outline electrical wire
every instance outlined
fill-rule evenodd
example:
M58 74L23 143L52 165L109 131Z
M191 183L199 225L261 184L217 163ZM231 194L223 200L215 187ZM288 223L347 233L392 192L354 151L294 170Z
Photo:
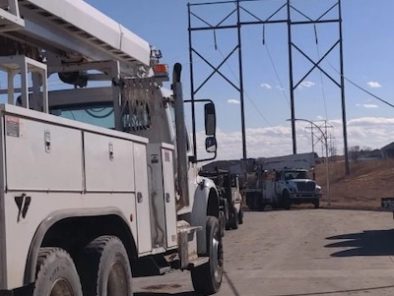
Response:
M265 116L254 101L249 95L246 90L244 90L245 96L252 105L254 106L255 110L264 121L270 126L272 126L272 124ZM239 80L237 76L234 71L228 63L226 63L226 65L232 74L234 79L238 81L239 83ZM224 60L225 57L223 53L218 46L217 50Z
M343 78L352 85L358 89L362 91L370 96L383 103L393 108L394 108L394 104L393 104L386 100L376 95L365 88L361 86L349 78L344 75L342 75ZM340 71L337 70L332 64L328 62L328 63L332 69L338 73L340 75L341 75Z
M328 120L327 101L326 93L325 88L323 76L323 72L319 71L320 75L320 79L322 95L324 108L325 114L325 119ZM319 61L321 58L321 53L319 44L318 33L317 29L316 24L314 24L315 40L316 44L316 48L318 59Z
M278 85L279 85L281 93L285 101L287 102L288 106L290 106L290 102L289 97L283 86L283 84L280 78L279 73L277 69L270 50L265 41L265 26L263 26L263 45L266 50L267 54L268 57L276 77Z

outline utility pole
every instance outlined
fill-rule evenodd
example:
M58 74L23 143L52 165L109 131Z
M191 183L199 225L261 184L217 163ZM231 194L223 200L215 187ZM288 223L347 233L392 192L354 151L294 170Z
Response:
M345 171L346 175L350 175L350 168L348 148L347 133L347 120L346 113L345 90L344 70L343 51L343 44L342 21L342 5L341 0L338 0L339 25L340 47L340 64L341 86L341 95L342 113L343 131L344 145L345 167Z
M291 10L291 5L290 0L287 0L287 18L288 40L288 48L289 70L290 99L291 115L292 137L293 150L293 154L297 154L296 128L295 123L295 109L294 92L295 88L294 88L293 65L293 55L292 50L293 52L292 37L292 33Z
M311 137L312 149L312 153L316 152L315 151L314 146L314 131L313 127L314 128L312 124L311 125L310 127L311 131Z
M242 138L242 142L243 160L247 160L246 134L245 120L244 101L244 94L243 71L242 48L241 24L240 5L240 0L237 0L237 25L238 47L238 51L239 73L239 84L241 115L241 120Z

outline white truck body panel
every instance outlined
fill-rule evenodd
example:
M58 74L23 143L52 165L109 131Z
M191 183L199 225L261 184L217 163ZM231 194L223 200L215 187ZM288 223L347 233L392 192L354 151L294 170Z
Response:
M5 120L6 138L6 156L7 190L52 191L83 191L82 146L82 134L79 130L47 124L33 120L23 118L16 116L6 116ZM50 146L46 147L46 143L47 140Z
M120 51L122 55L126 55L131 59L136 60L149 67L151 50L149 44L144 40L129 30L96 9L84 1L66 0L25 0L24 2L32 4L57 17L67 24L71 25L85 33L85 40L89 35L99 40L116 51ZM22 15L28 10L22 6L21 11ZM67 47L67 43L60 46ZM34 19L34 15L30 18ZM84 35L80 35L82 39Z
M84 133L84 151L85 159L86 181L86 190L89 192L134 192L134 170L130 169L133 167L133 143L127 140L104 137L100 135L89 133Z
M276 157L266 158L258 158L257 161L258 163L262 164L264 170L281 170L287 168L302 169L306 169L308 170L315 166L315 153L301 153L303 154L289 155Z
M78 193L44 192L38 192L20 191L18 192L10 192L5 195L5 207L7 211L5 219L6 249L7 275L7 288L11 289L23 286L24 282L24 277L29 248L35 233L40 224L45 220L49 220L60 211L79 212L88 212L92 210L102 211L104 212L109 209L116 209L129 222L129 226L135 238L137 235L136 220L131 221L127 218L132 214L136 218L135 197L134 193L115 193L111 194L93 193L82 194ZM19 214L18 209L15 203L14 197L24 194L31 197L32 201L25 219L16 220Z
M176 210L174 171L173 159L174 147L171 145L160 143L153 143L148 146L150 177L149 179L151 183L151 223L153 248L157 249L165 247L172 248L177 246Z
M167 241L167 248L177 247L177 232L176 209L175 190L175 186L174 182L175 178L173 162L173 149L165 148L166 146L162 145L161 153L162 155L162 161L163 181L165 204L166 225Z
M25 271L30 245L38 228L43 221L50 221L57 213L67 211L71 213L98 211L106 212L111 208L120 214L127 222L136 241L139 255L147 255L152 248L151 235L149 231L150 215L149 199L145 198L143 204L136 202L136 192L141 192L143 196L148 198L148 178L146 162L146 139L65 119L15 106L1 105L0 124L5 125L5 116L19 119L17 127L11 126L2 133L1 162L5 178L2 184L2 192L5 211L1 213L5 222L5 257L7 269L7 289L23 286ZM23 195L32 199L25 216L16 203L16 197ZM50 134L51 147L49 152L46 151L45 134L49 129ZM113 160L109 160L108 142L113 144ZM9 171L4 167L7 158L14 167ZM117 165L121 169L114 169L112 161L120 161ZM7 190L3 187L10 181L12 186ZM44 186L44 177L48 178L47 183L51 186ZM95 152L88 146L95 145ZM18 172L19 168L21 178L17 180ZM29 165L27 172L22 171ZM82 146L82 137L86 142ZM14 133L18 128L20 133ZM120 186L121 190L114 187Z

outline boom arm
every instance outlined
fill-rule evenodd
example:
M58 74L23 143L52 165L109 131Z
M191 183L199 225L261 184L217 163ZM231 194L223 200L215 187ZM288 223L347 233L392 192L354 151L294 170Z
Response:
M0 33L18 41L23 41L50 52L77 60L93 61L114 60L120 61L122 71L136 73L141 69L150 65L151 49L149 43L85 2L72 0L53 0L49 1L43 0L0 0Z

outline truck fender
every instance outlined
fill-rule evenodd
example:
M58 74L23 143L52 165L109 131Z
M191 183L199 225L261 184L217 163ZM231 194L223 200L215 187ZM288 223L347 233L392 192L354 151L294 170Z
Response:
M191 216L191 224L194 226L201 226L203 229L197 232L197 250L199 255L203 255L207 253L206 232L206 226L207 216L212 216L219 217L219 195L215 185L213 181L208 179L204 178L196 189L194 199Z
M35 281L38 255L44 239L49 230L59 222L66 219L81 218L86 218L115 216L121 220L126 225L129 232L129 243L124 247L128 250L129 260L133 260L133 257L129 255L138 256L138 251L135 242L127 221L120 211L115 208L108 208L104 209L100 208L98 209L64 210L55 212L45 218L37 228L29 248L28 256L25 267L24 282L25 285L29 285Z

